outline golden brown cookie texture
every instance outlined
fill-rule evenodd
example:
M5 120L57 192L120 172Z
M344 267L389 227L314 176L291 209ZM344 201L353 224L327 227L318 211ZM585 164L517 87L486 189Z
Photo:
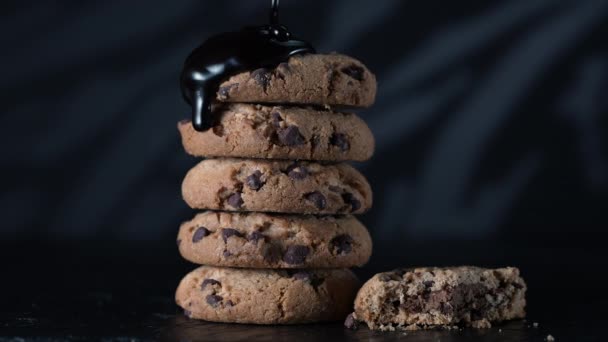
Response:
M211 129L201 132L196 131L188 120L178 123L183 145L188 154L197 156L210 157L232 157L340 161L363 161L369 159L373 153L375 144L373 136L368 126L356 114L306 107L267 106L248 104L229 104L214 106L214 123Z
M311 104L325 106L338 106L369 107L374 103L376 94L376 77L359 61L349 56L333 53L331 54L310 54L293 56L287 62L279 64L276 68L262 68L237 74L222 82L217 93L217 100L225 102Z
M371 257L372 243L368 231L357 219L349 215L339 216L277 215L279 214L225 212L207 211L197 215L191 220L183 223L178 234L179 248L181 254L185 259L198 264L218 266L257 268L335 268L363 266Z
M365 122L351 111L372 105L376 95L376 77L359 61L351 57L333 53L295 55L275 67L250 70L233 75L220 84L211 105L208 130L196 131L189 120L177 123L183 146L189 155L207 158L188 171L182 183L182 197L191 208L205 210L180 226L177 243L181 255L187 260L202 265L183 278L176 292L176 303L184 309L187 317L217 322L265 324L291 324L343 320L351 310L360 282L347 267L363 266L371 257L372 243L369 231L352 215L366 212L372 205L372 191L366 179L346 161L367 161L374 153L374 137Z
M355 302L355 312L344 324L352 327L359 321L364 322L370 329L383 330L432 328L458 325L479 328L490 328L492 322L496 322L525 317L525 299L526 285L517 268L510 267L490 269L468 266L444 268L423 268L403 269L377 274L364 284L357 295Z
M324 165L319 163L302 161L238 159L205 159L188 172L182 184L182 195L187 204L193 208L232 211L252 211L309 214L342 214L363 213L372 206L372 192L367 180L355 169L347 164L334 164Z
M352 308L352 302L360 284L356 276L348 269L328 269L282 270L230 268L207 266L201 266L185 276L180 283L176 292L176 303L184 309L188 317L217 322L266 324L291 324L343 320Z

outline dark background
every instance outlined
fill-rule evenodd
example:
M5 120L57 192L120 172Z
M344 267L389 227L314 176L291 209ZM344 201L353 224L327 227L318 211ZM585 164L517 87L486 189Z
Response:
M337 51L357 57L377 75L379 89L375 106L359 113L376 135L376 153L370 161L356 165L368 178L374 191L374 209L361 217L376 243L370 264L356 272L363 277L398 266L467 264L520 267L529 287L529 317L552 322L557 329L606 318L605 273L608 209L608 1L433 1L363 0L307 1L283 0L279 17L296 35L306 38L321 52ZM189 109L180 96L178 77L185 56L205 39L215 33L266 22L269 1L192 1L124 1L2 2L0 26L0 129L2 190L0 194L0 254L2 258L0 336L61 336L65 334L105 336L142 334L142 315L171 315L178 311L170 301L180 277L195 266L180 259L175 244L178 225L194 214L181 199L180 186L183 176L197 160L183 153L175 122L188 116Z

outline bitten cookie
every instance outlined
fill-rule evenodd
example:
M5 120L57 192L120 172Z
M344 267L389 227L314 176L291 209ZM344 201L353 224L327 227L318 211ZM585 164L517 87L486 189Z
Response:
M511 267L492 269L465 266L449 268L419 268L398 270L377 274L363 285L356 298L354 315L348 317L344 325L351 326L359 320L365 322L370 329L387 330L398 328L413 329L441 326L463 325L479 328L489 328L493 322L525 317L525 298L526 284L519 274L519 269Z
M357 219L350 215L337 217L327 216L323 217L256 213L219 212L207 211L197 215L191 220L182 224L178 236L178 244L181 255L191 262L205 265L256 268L339 268L365 265L371 255L372 245L371 237L366 229Z
M184 309L188 317L218 322L268 324L290 324L340 320L344 319L352 307L352 303L360 283L354 274L346 269L310 270L258 270L201 266L185 276L182 280L176 292L176 303Z
M207 209L231 211L253 211L310 214L332 214L363 213L372 206L372 194L370 186L364 177L350 165L344 164L323 165L318 163L308 162L232 159L226 159L208 159L201 162L188 172L182 184L182 194L186 204L195 209Z
M193 129L191 121L181 121L178 125L184 148L191 155L207 157L233 157L340 161L352 160L361 161L369 159L374 152L374 138L368 126L357 115L350 113L342 113L310 108L256 105L248 104L227 104L213 107L214 127L201 133Z
M279 64L276 68L270 69L263 68L237 74L220 84L216 99L225 102L265 103L285 103L366 107L372 105L375 99L377 85L375 77L361 62L349 56L334 53L332 54L319 54L297 55L290 58L288 62Z

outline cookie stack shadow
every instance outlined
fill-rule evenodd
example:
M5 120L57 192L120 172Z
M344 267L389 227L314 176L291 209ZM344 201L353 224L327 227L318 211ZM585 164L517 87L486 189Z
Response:
M371 256L372 244L368 230L352 215L366 212L372 206L372 192L366 179L345 161L366 161L374 152L374 139L367 125L356 114L334 108L363 108L373 104L376 91L376 77L360 62L347 56L337 54L296 56L272 69L259 69L234 75L220 85L213 109L212 128L202 132L195 131L189 121L181 121L178 126L186 153L205 158L188 172L182 184L183 198L191 208L203 211L181 225L177 241L181 255L191 262L202 265L183 278L176 292L176 301L189 317L208 321L265 324L291 324L344 319L351 310L360 282L348 268L363 266Z

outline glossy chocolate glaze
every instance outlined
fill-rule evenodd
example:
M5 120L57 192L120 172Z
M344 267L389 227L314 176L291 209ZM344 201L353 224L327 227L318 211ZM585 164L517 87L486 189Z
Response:
M210 126L210 107L221 82L233 75L248 70L273 67L286 60L292 55L304 53L315 53L314 49L309 43L292 37L287 28L279 24L278 15L278 0L272 0L270 14L270 25L255 27L246 27L238 31L222 33L211 37L198 47L192 51L186 60L180 78L183 97L192 107L192 123L194 128L199 131L207 130Z

